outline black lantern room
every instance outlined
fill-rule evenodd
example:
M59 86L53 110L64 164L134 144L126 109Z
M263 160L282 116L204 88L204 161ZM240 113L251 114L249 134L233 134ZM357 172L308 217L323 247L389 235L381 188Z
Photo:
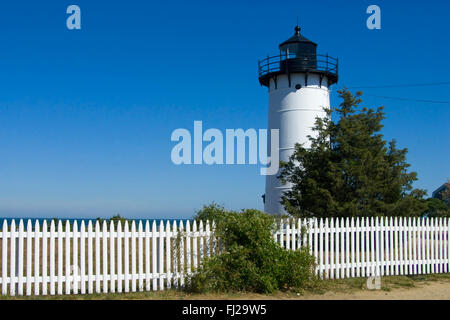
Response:
M305 73L306 77L310 73L319 74L322 80L325 76L328 81L328 86L338 82L338 59L329 56L317 54L317 44L301 35L301 28L296 26L294 35L290 38L279 45L280 55L276 56L270 56L258 62L259 76L260 84L266 86L270 85L270 79L274 79L275 83L278 76L284 74L288 75L289 81L291 73Z

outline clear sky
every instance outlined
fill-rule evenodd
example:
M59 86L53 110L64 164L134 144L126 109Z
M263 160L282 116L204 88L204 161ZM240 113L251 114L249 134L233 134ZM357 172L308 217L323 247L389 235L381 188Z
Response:
M333 88L332 105L340 103L335 91L343 87L376 86L450 82L449 1L367 1L363 0L281 1L121 1L17 1L1 1L0 9L0 217L108 217L118 213L127 217L170 218L189 217L204 204L215 201L229 208L263 208L264 179L256 165L234 166L175 166L170 159L172 131L177 128L193 129L193 120L202 120L204 128L267 128L267 90L259 85L257 77L257 60L277 52L277 45L292 35L298 15L303 35L319 44L318 51L340 57L340 77L338 85ZM383 132L387 139L397 138L399 147L409 148L408 161L420 179L414 186L432 191L450 178L450 104L394 100L366 95L364 105L371 107L386 106L387 117ZM450 101L450 85L363 89L366 94L422 100ZM69 31L66 27L66 7L75 3L81 7L82 30ZM366 29L366 8L372 4L380 5L382 12L382 30Z

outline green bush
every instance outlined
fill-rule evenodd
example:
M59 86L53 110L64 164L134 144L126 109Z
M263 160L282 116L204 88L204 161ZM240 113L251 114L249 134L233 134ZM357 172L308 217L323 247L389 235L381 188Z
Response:
M201 265L187 281L186 290L194 292L206 292L210 291L223 292L238 291L264 293L271 293L277 290L290 289L298 291L313 284L316 279L314 275L314 258L309 254L308 247L297 251L289 251L282 248L273 238L275 223L274 217L256 210L245 210L241 212L227 211L221 207L214 204L207 208L209 218L215 221L215 237L220 240L223 250L216 255L204 258Z

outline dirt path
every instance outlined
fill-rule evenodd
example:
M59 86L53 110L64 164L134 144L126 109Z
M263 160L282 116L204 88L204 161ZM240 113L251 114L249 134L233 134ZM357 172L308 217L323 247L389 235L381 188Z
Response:
M339 292L336 293L332 292L328 292L322 295L307 295L303 297L303 299L326 300L333 300L337 299L342 300L357 300L361 299L368 300L432 300L450 300L450 281L437 281L435 282L428 282L418 283L417 287L409 288L394 288L390 291L376 290L371 291L367 290L362 290L354 292L345 293Z

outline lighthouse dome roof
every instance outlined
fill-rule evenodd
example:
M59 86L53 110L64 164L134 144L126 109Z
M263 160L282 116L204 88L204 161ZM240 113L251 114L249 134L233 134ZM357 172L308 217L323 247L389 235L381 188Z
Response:
M300 33L301 29L299 26L296 26L295 29L295 34L287 40L280 44L279 47L281 49L287 45L290 44L296 44L311 45L315 47L317 47L317 44L310 40L305 37Z

